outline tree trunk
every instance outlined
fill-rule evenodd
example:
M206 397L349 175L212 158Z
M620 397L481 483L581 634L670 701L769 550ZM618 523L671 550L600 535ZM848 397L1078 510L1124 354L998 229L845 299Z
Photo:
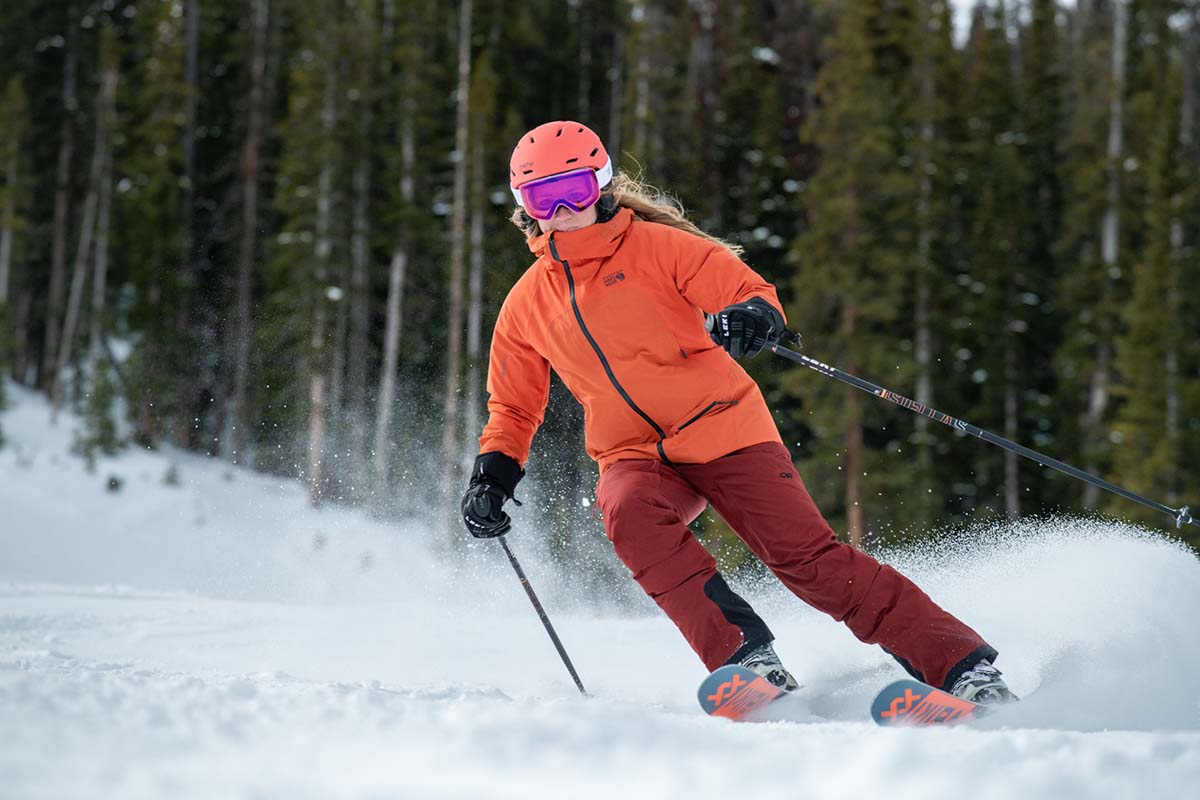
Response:
M457 472L459 437L460 380L462 367L463 279L466 244L466 199L469 138L469 99L471 68L471 32L472 0L460 0L456 128L455 149L457 156L454 175L453 205L451 225L451 246L447 319L447 347L445 393L443 421L441 497L448 498L454 495L458 477Z
M373 465L376 479L382 487L388 478L388 467L391 457L391 422L396 400L396 370L400 363L400 338L403 327L404 278L408 269L408 228L401 223L401 229L397 231L396 242L391 251L391 263L388 270L388 304L384 334L382 377L379 381L379 397L374 434ZM413 170L415 166L416 140L412 119L408 115L401 131L401 159L403 166L403 175L400 182L400 195L404 205L408 206L413 200Z
M322 473L324 457L325 425L325 389L326 375L323 369L315 368L310 370L309 387L309 412L307 465L306 478L308 486L310 505L315 508L320 507L323 499L323 478ZM314 356L320 354L324 346L325 331L326 301L317 287L317 291L314 297L314 306L310 350Z
M64 388L63 380L70 361L73 342L81 310L83 293L96 225L96 212L107 160L109 143L108 119L105 111L114 101L117 76L116 68L107 68L103 72L95 116L95 133L88 192L85 201L78 245L73 264L71 286L59 343L51 385L51 401L56 413L61 406Z
M1168 505L1177 506L1181 501L1181 475L1183 471L1180 358L1180 336L1173 331L1168 336L1168 349L1165 362L1165 431L1172 472L1165 501ZM1182 75L1179 144L1180 161L1184 164L1195 163L1194 140L1196 75L1194 66L1200 56L1200 6L1193 11L1189 29L1182 39ZM1167 300L1168 309L1167 318L1174 324L1181 320L1181 289L1183 266L1187 251L1184 218L1177 212L1171 222L1170 234L1171 250L1171 267Z
M198 60L199 0L185 0L185 112L183 145L184 165L184 179L181 189L181 199L184 228L186 269L193 282L197 281L198 259L195 251L195 222L194 201L197 176L196 163L196 136L198 85Z
M918 57L920 120L919 156L915 162L919 182L917 202L917 259L915 271L915 357L917 370L914 400L926 408L932 406L932 359L931 302L933 223L931 216L932 180L930 175L935 137L934 106L935 102L934 67L931 55L927 49ZM931 501L932 445L928 418L918 414L915 420L916 442L918 520L922 525L929 525L932 517ZM919 0L919 31L932 35L930 0Z
M45 325L45 340L39 384L52 389L56 374L55 369L64 291L67 245L70 231L69 218L71 203L71 171L73 158L75 117L77 112L75 39L76 9L72 3L67 14L68 25L64 58L63 111L57 160L51 269Z
M411 91L405 89L400 130L400 169L399 187L402 211L392 248L385 313L385 329L379 393L377 400L372 453L372 470L377 489L382 493L386 488L391 450L391 430L393 418L402 323L402 304L408 258L408 229L403 219L414 198L415 142L414 112L415 104ZM385 55L395 48L394 5L390 0L384 4Z
M15 138L9 144L8 156L4 158L5 182L7 189L5 204L0 211L0 308L7 306L8 302L12 252L15 232L15 212L17 201L17 189L20 141ZM0 335L5 335L7 331L0 331Z
M327 278L336 286L335 319L333 336L330 342L329 377L329 413L336 418L344 408L345 396L345 379L347 359L347 341L349 329L349 304L345 289L349 285L352 274L352 267L342 259L335 278L331 273Z
M478 120L471 147L471 208L469 298L467 320L467 375L466 410L464 426L463 468L464 474L470 471L472 458L478 451L476 440L482 429L480 417L481 397L481 329L483 294L484 204L485 193L484 184L484 120Z
M234 319L229 346L233 370L232 390L227 401L229 409L226 420L226 433L223 444L233 464L250 463L246 450L248 417L247 400L249 377L250 341L252 334L252 298L257 248L259 162L266 117L265 94L268 29L270 15L269 0L252 0L252 46L250 58L250 91L247 132L242 148L240 175L242 202L237 274L236 278Z
M336 47L326 40L321 48L326 66L321 116L324 147L325 151L318 179L315 228L315 272L312 287L313 314L309 360L309 433L307 471L310 504L315 508L320 506L324 498L327 479L324 473L326 450L326 384L331 373L328 355L327 326L327 311L332 245L333 144L337 115L336 103L338 71L333 63L336 58Z
M852 387L845 387L846 449L845 461L846 477L846 492L845 497L849 543L857 549L863 549L865 534L862 479L863 471L863 431L861 401L858 391ZM856 331L857 306L854 300L846 299L843 310L842 333L846 342L852 342ZM853 374L858 372L856 360L849 356L847 370Z
M185 284L192 291L191 300L181 312L181 324L187 337L194 342L203 341L203 313L196 293L200 284L200 257L196 227L195 196L197 179L196 142L198 87L199 0L185 0L185 115L183 139L184 177L180 198L184 233L183 265ZM197 405L202 394L201 369L188 370L179 421L173 433L173 439L180 448L194 447L199 444L198 426L190 421L199 418L201 412Z
M689 107L689 118L693 120L691 146L695 148L696 182L701 195L707 199L703 206L703 213L713 220L725 220L724 204L726 195L719 170L712 169L710 165L719 162L721 156L714 144L714 126L707 124L714 116L718 103L714 88L718 83L714 65L714 52L717 46L716 3L712 0L694 0L690 5L691 31L684 96Z
M643 16L636 24L634 82L632 146L635 158L645 164L649 145L650 85L649 87L651 69L650 58L651 45L648 40L650 35L649 18L651 11L643 6Z
M15 336L14 346L15 356L12 366L12 375L15 380L24 383L31 383L32 377L29 373L35 366L36 361L30 348L33 291L24 286L17 296L13 328Z
M1004 421L1005 437L1012 441L1017 441L1019 422L1019 407L1017 389L1018 376L1017 369L1017 356L1011 333L1005 337L1004 363L1005 367L1004 390ZM1004 456L1005 496L1005 510L1008 517L1014 519L1020 516L1019 460L1018 454L1005 449Z
M591 93L592 55L591 10L588 0L582 0L577 7L577 14L576 33L580 40L580 50L577 71L578 84L577 109L576 120L591 120Z
M610 74L610 97L609 132L605 143L615 171L619 167L621 161L622 129L622 110L624 106L625 40L624 32L618 25L613 34L613 53Z
M372 461L374 476L379 487L385 486L388 478L388 467L391 451L391 430L396 390L396 373L398 369L400 337L402 325L401 313L407 263L407 242L401 240L394 246L389 267L389 286L387 295L384 349L379 396L377 402Z
M369 149L364 145L359 153L354 178L354 194L355 198L351 252L352 269L349 298L350 322L350 340L348 350L347 388L350 431L350 465L352 486L362 487L367 445L367 378L370 355L369 351L371 286L370 275L370 241L371 227L369 202L371 189ZM371 99L364 99L365 106L358 116L359 142L367 143L372 126Z
M646 90L646 101L656 112L664 107L663 93L654 79L670 72L673 66L665 59L664 48L669 38L667 31L668 18L666 9L656 3L647 4L647 15L650 33L650 47ZM670 118L660 114L646 116L647 126L646 132L648 149L643 157L653 164L660 165L664 163L667 126L663 124Z
M106 303L106 291L113 177L113 159L111 141L106 145L99 195L99 204L96 228L96 241L90 321L87 379L89 383L89 394L94 392L100 359L105 349L103 345L103 321ZM103 115L105 130L109 132L105 139L111 140L111 134L116 128L115 87L118 80L116 66L111 68L112 90L104 93L103 106L98 112Z
M1119 267L1120 204L1121 196L1120 175L1123 164L1123 141L1125 74L1125 58L1127 22L1125 0L1116 0L1113 7L1113 34L1111 56L1111 72L1112 94L1110 99L1107 156L1106 206L1101 229L1101 261L1106 274L1102 277L1106 300L1111 294L1113 274ZM1088 404L1083 420L1087 450L1093 452L1103 434L1102 424L1111 391L1112 331L1111 323L1102 314L1099 323L1099 332L1094 365L1091 377ZM1100 489L1087 483L1084 488L1082 501L1085 508L1094 508L1099 501ZM1094 455L1085 460L1085 470L1099 473L1100 467Z

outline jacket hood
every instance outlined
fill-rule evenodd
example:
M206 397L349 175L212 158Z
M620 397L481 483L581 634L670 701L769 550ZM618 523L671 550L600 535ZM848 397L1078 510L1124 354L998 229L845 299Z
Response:
M549 247L549 240L552 235L559 258L573 263L606 258L612 255L618 248L634 220L633 210L622 208L607 222L593 224L575 231L553 231L541 234L528 240L529 249L541 260L547 269L553 269L555 262Z

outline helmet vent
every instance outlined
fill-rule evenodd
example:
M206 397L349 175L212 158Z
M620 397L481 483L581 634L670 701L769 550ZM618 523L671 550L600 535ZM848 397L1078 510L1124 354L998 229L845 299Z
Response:
M561 128L555 133L556 138L562 135L563 129Z
M579 161L578 157L574 157L574 158L567 159L564 163L569 164Z
M593 150L589 153L589 157L594 157L598 151L600 149L598 148L593 148Z
M526 170L521 174L526 175L530 174L535 171L532 169L528 169L530 170Z
M579 127L577 131L577 132L581 133L585 130L584 129L583 127Z

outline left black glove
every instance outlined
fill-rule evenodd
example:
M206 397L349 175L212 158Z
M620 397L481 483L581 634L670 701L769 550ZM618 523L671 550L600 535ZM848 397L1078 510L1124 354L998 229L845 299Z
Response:
M503 509L504 502L513 497L516 485L525 473L515 460L501 452L489 452L477 456L472 472L470 484L462 499L461 508L465 525L469 533L476 538L491 538L507 534L511 528L511 519Z
M746 301L731 305L706 318L706 327L713 341L736 358L757 356L767 345L778 343L785 331L784 319L778 310L763 298L753 297Z

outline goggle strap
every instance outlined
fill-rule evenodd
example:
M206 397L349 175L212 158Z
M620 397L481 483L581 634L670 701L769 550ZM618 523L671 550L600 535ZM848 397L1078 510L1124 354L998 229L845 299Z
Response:
M596 171L596 176L598 184L601 189L605 188L612 181L613 175L613 169L610 157L606 158L604 165L600 169Z

